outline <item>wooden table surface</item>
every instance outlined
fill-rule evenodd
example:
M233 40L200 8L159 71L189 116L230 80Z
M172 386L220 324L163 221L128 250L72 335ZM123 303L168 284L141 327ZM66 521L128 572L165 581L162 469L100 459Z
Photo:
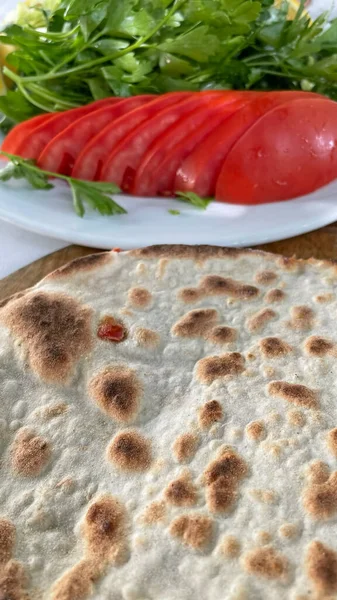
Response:
M0 281L0 300L35 284L46 275L57 268L76 258L84 256L100 250L79 246L70 246L45 257L19 270ZM271 252L300 258L337 259L337 222L317 231L290 239L260 246L258 248Z

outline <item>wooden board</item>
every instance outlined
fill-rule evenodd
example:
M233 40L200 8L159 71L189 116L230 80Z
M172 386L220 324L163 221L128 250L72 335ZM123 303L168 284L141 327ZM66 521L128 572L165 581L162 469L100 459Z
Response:
M84 256L100 250L79 246L70 246L45 257L19 270L0 281L0 300L1 300L15 293L32 286L49 273L59 267L76 258ZM337 223L317 231L287 240L263 245L257 247L264 250L288 256L297 256L298 258L337 259Z

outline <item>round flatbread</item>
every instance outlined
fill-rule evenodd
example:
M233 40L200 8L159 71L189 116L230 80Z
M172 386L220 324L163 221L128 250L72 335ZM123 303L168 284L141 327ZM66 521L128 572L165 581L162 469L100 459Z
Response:
M337 325L337 268L335 263L289 259L256 251L184 246L157 246L134 251L102 253L77 260L58 270L31 289L1 304L0 324L0 598L14 600L80 600L88 598L107 600L292 600L336 598L337 591Z

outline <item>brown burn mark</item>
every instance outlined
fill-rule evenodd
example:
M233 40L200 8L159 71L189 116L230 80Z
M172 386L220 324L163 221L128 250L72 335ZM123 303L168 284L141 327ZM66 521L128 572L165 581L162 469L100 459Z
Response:
M145 348L154 348L159 345L160 339L159 334L155 331L150 329L138 327L135 331L134 335L137 345L141 346Z
M306 423L306 418L303 412L300 411L295 409L291 409L293 410L288 411L286 416L289 424L295 427L303 427Z
M316 520L325 520L334 516L337 512L337 471L332 473L329 478L321 483L311 483L304 492L303 497L303 505L307 513Z
M284 356L288 354L292 351L292 347L281 339L276 337L268 337L259 341L259 345L262 353L266 358L278 358Z
M144 512L142 516L142 521L147 525L153 525L164 521L166 516L166 503L163 501L155 501L146 507Z
M313 299L318 303L327 303L333 301L335 298L334 294L330 293L323 293L318 295Z
M0 568L9 561L12 557L15 543L16 535L15 528L12 522L4 518L0 518Z
M199 513L192 513L190 514L185 514L178 517L171 523L170 532L172 536L180 539L183 543L192 547L193 549L200 550L204 548L210 543L213 532L213 521L208 517Z
M264 504L275 504L277 500L277 496L275 492L273 490L254 488L249 491L251 497L255 500Z
M266 437L266 429L264 423L261 421L253 421L248 424L245 429L247 437L252 440L256 441L260 441Z
M152 460L151 444L149 440L142 435L136 430L127 430L119 433L114 437L108 448L107 453L108 460L121 470L126 471L141 472L146 470L150 467Z
M190 461L194 456L198 447L199 443L199 438L196 434L187 432L188 433L184 433L177 437L173 445L173 452L178 462L182 463Z
M337 427L329 431L327 435L327 444L330 451L337 459Z
M190 259L202 262L209 259L218 258L223 258L227 257L232 258L237 258L242 256L253 255L270 257L274 256L261 251L254 250L230 248L206 245L155 245L134 250L129 252L130 255L139 258L150 259L157 258L180 259Z
M69 570L65 572L54 585L51 591L51 600L83 600L93 593L93 585L100 577L108 564L118 565L125 561L127 546L127 515L124 505L112 495L103 495L92 503L87 510L81 529L85 544L85 553L83 558Z
M219 456L209 464L204 473L204 480L207 487L206 492L207 505L210 511L214 513L218 513L225 512L232 508L238 496L238 489L240 481L247 475L247 466L245 462L237 453L230 449L227 449L220 452Z
M51 591L51 600L83 600L91 595L93 591L93 583L98 577L95 561L83 559L68 571L56 582Z
M299 260L294 256L291 257L279 256L277 260L277 265L283 269L287 271L294 271L298 270L299 267L302 267L303 263L303 261Z
M320 594L334 594L337 590L337 553L331 548L326 546L319 541L316 540L311 542L307 549L306 560L306 568L307 574L315 589Z
M77 258L49 274L44 280L55 279L71 276L78 273L84 273L89 272L96 269L97 267L101 267L107 264L113 260L113 254L110 252L100 252L88 255L84 257Z
M83 536L87 545L89 555L95 557L99 556L102 561L102 557L110 561L114 548L118 545L125 542L126 530L126 513L125 508L122 503L110 495L106 495L95 501L87 510L82 528L83 532Z
M241 549L241 544L238 538L232 535L226 535L222 540L220 547L220 552L223 557L227 559L233 559L238 557L240 553Z
M46 420L52 419L62 415L66 413L70 406L64 403L57 403L57 404L42 406L38 411L39 416Z
M318 357L322 357L332 353L335 348L335 344L331 340L318 336L312 336L306 340L304 346L307 353L312 356Z
M289 325L292 329L300 331L308 330L312 328L314 323L314 312L311 308L307 306L302 305L300 306L296 306L291 309L291 319Z
M298 384L293 384L283 381L273 381L268 386L268 393L272 396L281 398L289 402L297 405L303 407L314 409L318 408L317 393L304 385Z
M268 285L274 282L278 277L278 276L274 271L268 270L263 270L256 273L255 280L258 284L264 285Z
M47 382L63 383L69 379L76 364L92 348L92 337L91 328L92 310L88 307L81 304L75 299L62 293L51 293L36 291L11 302L1 311L0 319L23 344L28 356L31 369Z
M265 294L264 301L268 303L275 303L280 302L285 299L286 295L286 294L283 290L276 288L270 290Z
M132 421L138 413L142 391L142 387L134 371L123 365L116 365L110 367L99 373L89 382L88 390L89 394L103 411L109 416L118 422L125 423Z
M40 474L49 462L51 455L51 448L49 443L46 439L36 435L35 433L25 428L19 431L15 437L11 451L11 466L13 471L17 474L26 477L34 477Z
M203 293L204 295L213 296L223 295L232 298L245 300L254 298L258 296L259 290L254 286L248 285L230 278L225 278L218 275L208 275L201 280L199 288Z
M12 559L16 538L16 532L15 527L12 522L4 518L0 518L0 598L4 600L30 600L30 596L26 591L28 581L23 567L20 563Z
M278 532L281 538L290 539L291 539L295 538L298 534L298 528L295 524L291 523L284 523L284 524L280 526Z
M197 500L197 491L195 487L192 482L191 477L189 473L183 473L181 476L169 483L166 489L164 494L166 499L168 503L174 506L181 507L189 507L195 504Z
M237 352L230 353L227 353L220 356L210 356L199 360L196 366L196 371L197 377L202 383L209 384L213 383L217 379L227 376L238 375L242 373L245 368L244 363L245 361L244 356Z
M198 301L199 299L203 297L203 293L200 289L196 288L184 288L180 290L179 291L177 295L180 300L187 304L191 304Z
M226 449L221 451L217 459L213 460L208 466L204 474L205 484L209 485L215 482L219 477L223 477L230 482L231 480L240 481L247 473L247 467L245 462L233 449Z
M223 410L221 405L217 400L212 400L207 402L203 405L199 411L198 419L200 427L203 429L208 429L215 423L223 419Z
M213 327L218 318L218 314L217 310L204 308L206 309L199 309L193 310L183 316L172 328L172 332L175 336L192 338L199 337L205 337L211 327Z
M139 309L146 308L150 305L152 298L152 294L146 288L140 287L131 288L128 292L128 303L134 308Z
M211 342L216 344L223 345L229 343L233 343L237 338L237 333L236 329L226 326L221 326L221 325L213 328L207 335L207 340Z
M228 480L224 477L220 477L208 486L206 492L206 497L207 505L211 513L223 513L229 511L234 505L237 499L238 493L235 485L231 485L232 481L228 486Z
M308 472L308 477L311 484L321 484L325 482L329 479L330 473L329 466L324 462L319 460L315 460L309 465Z
M250 317L247 321L247 327L250 332L257 332L263 329L269 322L277 317L277 313L271 309L265 308L267 309L262 309Z
M9 560L4 566L0 573L0 598L6 600L30 600L31 597L26 590L28 579L22 564L14 560Z
M288 575L288 562L285 556L279 553L271 546L263 546L265 547L253 549L244 556L243 564L246 571L253 575L264 579L273 580L282 580Z
M272 537L270 533L264 530L260 530L256 532L255 536L256 542L264 546L270 543L272 539Z
M226 278L219 275L206 275L200 282L198 287L181 288L178 293L178 298L187 304L193 303L204 297L211 296L225 296L233 299L242 300L249 300L254 298L259 295L259 290L254 286L245 284L241 282L228 277Z

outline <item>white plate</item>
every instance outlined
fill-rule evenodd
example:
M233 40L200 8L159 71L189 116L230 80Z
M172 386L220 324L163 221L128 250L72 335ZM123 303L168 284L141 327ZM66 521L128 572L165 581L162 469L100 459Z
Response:
M82 220L75 215L71 206L70 193L62 186L47 192L33 190L19 185L6 184L0 186L0 218L30 231L69 242L100 248L120 247L125 249L144 245L163 243L210 244L232 246L249 246L287 238L316 229L337 220L337 181L329 186L307 197L288 202L252 207L236 206L214 203L205 212L191 208L184 203L163 199L145 199L122 196L115 198L129 211L128 215L112 217L103 217L89 210ZM17 4L17 0L2 0L0 10L0 19ZM179 209L182 213L175 217L168 212L170 208Z
M205 211L201 211L182 202L160 198L155 199L116 196L116 200L128 210L128 214L108 217L104 217L95 212L89 210L82 220L73 211L70 193L66 186L61 185L50 191L41 191L32 189L18 181L12 183L0 184L0 218L31 231L70 242L100 248L120 247L125 249L145 245L166 243L209 244L231 246L250 246L287 238L319 228L337 220L337 181L308 196L291 201L250 207L213 203ZM175 216L168 212L170 208L179 209L182 214Z

